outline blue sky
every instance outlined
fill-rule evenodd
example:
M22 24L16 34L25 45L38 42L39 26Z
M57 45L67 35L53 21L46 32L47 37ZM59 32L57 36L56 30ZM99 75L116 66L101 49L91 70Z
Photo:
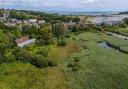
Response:
M128 11L128 0L0 0L0 8L18 9L37 10L42 11Z

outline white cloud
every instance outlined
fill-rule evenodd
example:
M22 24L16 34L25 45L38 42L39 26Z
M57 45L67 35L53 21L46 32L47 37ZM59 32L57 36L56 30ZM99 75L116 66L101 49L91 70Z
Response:
M51 0L44 1L46 0L41 0L41 1L29 4L36 7L40 7L38 6L43 7L70 7L71 8L80 6L77 4L79 3L75 3L72 1L59 1L53 0L49 1Z
M87 1L83 1L82 4L85 6L103 6L103 4L98 0L85 0Z
M95 0L87 0L82 3L87 4L95 3L97 1Z
M44 9L50 8L55 9L53 8L57 9L55 8L59 9L63 9L67 10L68 9L72 9L77 10L75 9L81 10L79 9L84 10L90 10L88 9L93 10L111 10L122 9L120 8L127 10L128 8L128 0L121 0L123 1L117 0L0 0L0 8L7 8L5 7L9 8L7 7L12 8L23 8L28 9L28 8L32 9L37 8L42 9L46 8Z
M61 4L57 3L53 3L41 2L43 3L38 4L40 3L32 3L29 5L37 7L44 7L42 6L47 7L52 7L57 6L61 6Z

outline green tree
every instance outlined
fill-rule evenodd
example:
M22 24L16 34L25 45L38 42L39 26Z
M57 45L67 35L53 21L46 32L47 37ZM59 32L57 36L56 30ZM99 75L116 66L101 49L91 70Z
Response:
M53 34L57 37L64 35L64 34L66 30L64 30L64 28L63 23L62 25L60 21L59 23L55 24L53 24L52 28Z
M21 37L21 35L22 35L20 30L19 29L15 29L13 32L13 34L17 37Z
M9 44L9 40L8 36L4 33L2 32L4 31L0 30L0 58L4 58L4 53L6 52L4 52L7 47Z
M123 21L124 24L128 25L128 18L124 18Z
M73 22L79 22L80 20L80 18L79 17L75 17L74 19L73 17Z
M45 42L45 44L50 44L51 43L53 38L51 26L49 25L44 26L41 30L41 33L42 37Z

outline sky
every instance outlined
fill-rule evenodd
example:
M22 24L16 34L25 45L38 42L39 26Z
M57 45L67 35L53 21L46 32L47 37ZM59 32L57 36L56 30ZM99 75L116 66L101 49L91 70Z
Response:
M88 12L97 11L128 11L128 0L0 0L0 8L13 9L31 10L46 11L90 11Z

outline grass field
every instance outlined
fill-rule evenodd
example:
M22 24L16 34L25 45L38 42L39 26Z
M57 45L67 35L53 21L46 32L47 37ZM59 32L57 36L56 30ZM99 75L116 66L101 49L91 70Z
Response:
M124 54L113 49L109 49L101 47L97 42L98 41L106 40L112 42L113 44L117 44L122 47L128 47L128 41L114 37L106 35L103 33L97 33L88 32L77 35L72 35L72 38L68 39L68 45L64 47L52 46L49 47L49 54L48 56L54 60L58 60L58 66L56 67L52 67L44 68L40 69L33 66L34 65L18 62L17 62L9 64L4 64L0 65L0 89L128 89L128 55ZM72 69L66 66L69 65L67 64L74 63L74 58L79 56L80 60L80 69L77 71L72 71ZM34 51L38 50L39 49L34 49ZM83 47L85 46L86 48Z
M76 53L66 60L64 61L63 66L64 73L66 77L67 83L69 87L69 89L128 89L128 55L121 53L112 49L106 49L99 46L96 42L107 38L107 40L113 40L117 39L118 41L116 42L120 42L124 40L116 38L111 37L107 37L107 35L100 35L96 33L84 33L75 37L79 41L84 40L86 40L81 42L88 47L86 48L88 49L81 49L81 51L80 53ZM79 71L75 72L74 72L69 68L67 68L67 64L72 63L73 61L73 57L77 57L75 56L80 57L81 61L80 62L81 68ZM124 44L128 43L128 41L124 43Z
M116 29L116 33L117 32L128 35L128 27L124 28L122 28Z

